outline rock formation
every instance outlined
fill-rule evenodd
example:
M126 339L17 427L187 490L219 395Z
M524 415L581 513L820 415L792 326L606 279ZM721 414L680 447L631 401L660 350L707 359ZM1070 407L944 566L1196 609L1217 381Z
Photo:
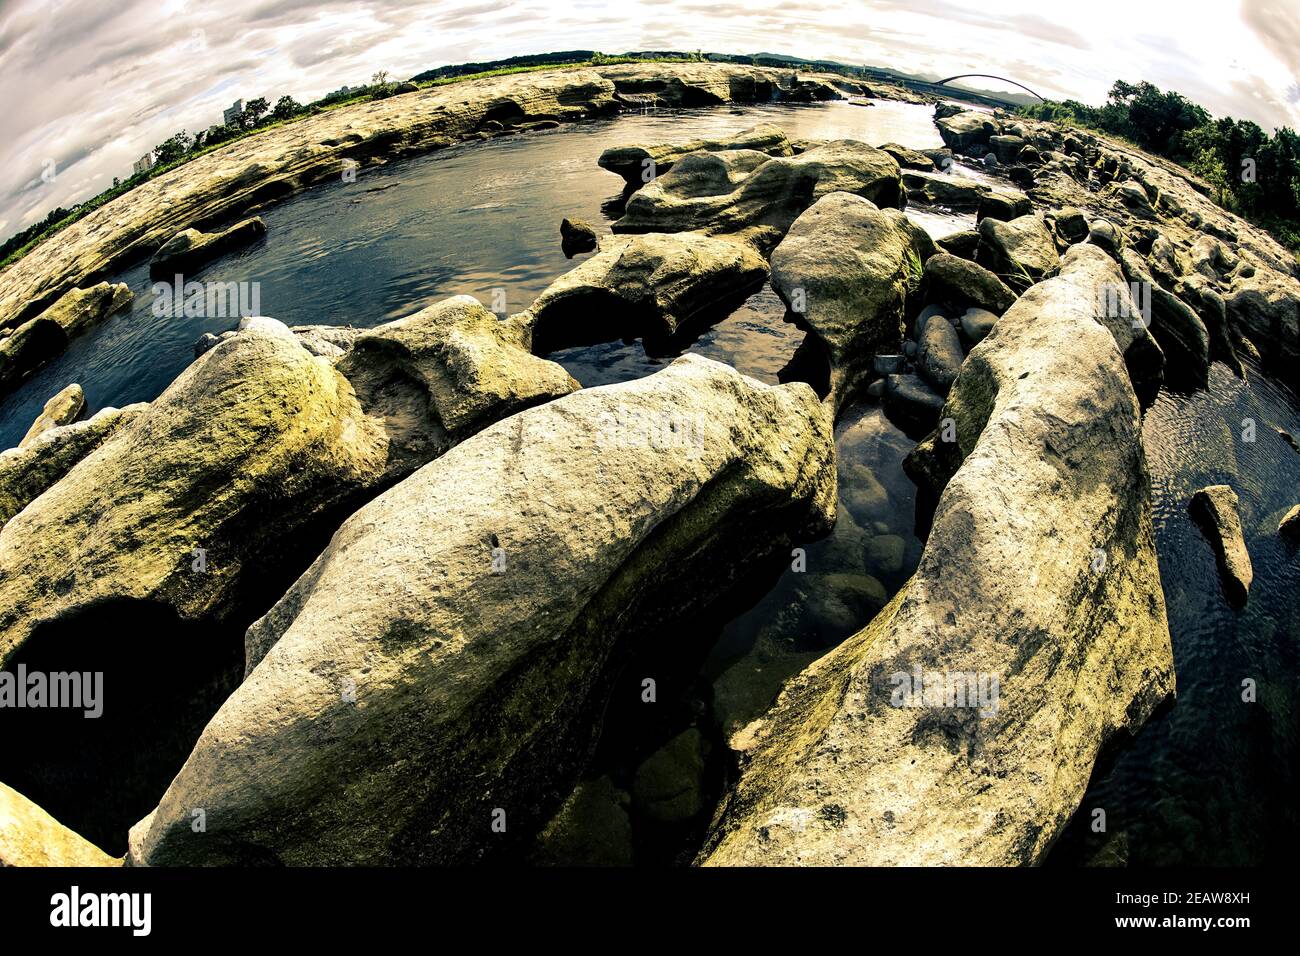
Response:
M743 150L688 154L669 171L633 195L626 205L625 215L612 226L615 233L674 232L697 230L712 235L728 234L748 238L764 251L773 248L797 217L816 200L833 192L855 193L882 207L898 207L904 200L898 164L886 153L856 141L840 140L820 143L789 159Z
M1060 275L1031 287L999 320L997 332L972 351L943 411L955 422L955 443L933 436L916 451L913 472L942 492L917 574L868 627L790 681L774 709L747 733L752 742L740 780L720 811L700 861L708 865L953 864L999 865L1039 863L1079 803L1100 747L1118 732L1135 730L1174 689L1173 662L1155 551L1138 408L1118 345L1097 313L1096 285L1120 280L1119 267L1097 251L1081 247L1061 265Z
M922 260L933 248L928 236L896 209L882 209L860 196L837 191L821 198L799 217L772 255L772 285L798 320L823 348L830 365L830 405L837 412L872 375L872 360L876 354L896 352L902 340L906 299L919 286Z
M626 337L646 337L648 347L667 341L692 319L753 292L769 274L766 260L747 241L688 232L606 237L598 252L549 285L525 312L512 317L511 324L537 354L546 354L557 349Z
M133 294L125 284L111 285L105 281L85 289L73 288L50 306L31 319L14 319L7 325L0 319L0 398L13 389L27 376L64 350L70 340L90 326L123 309L132 301ZM1 291L10 272L0 273Z
M1229 485L1214 485L1201 489L1194 494L1189 506L1189 510L1213 548L1227 600L1235 607L1245 606L1253 577L1252 563L1243 536L1239 512L1239 500L1234 490Z
M771 123L764 123L732 135L713 139L699 139L683 142L624 146L606 149L599 157L598 164L603 168L620 175L631 188L639 188L655 178L668 172L676 162L693 152L712 152L738 150L756 151L771 156L790 157L794 152L791 143L783 130Z
M154 279L170 279L176 275L189 276L213 260L233 250L250 244L266 234L266 225L260 217L253 217L237 223L219 232L209 233L192 228L181 231L166 242L155 254L150 264L150 276Z
M80 385L74 383L62 390L47 401L41 414L35 419L17 447L23 447L31 443L40 435L53 428L74 422L85 406L85 397Z
M493 817L508 820L506 833L527 836L543 825L575 783L613 672L649 631L696 611L751 558L830 528L836 481L829 421L807 385L763 386L718 363L687 355L659 373L631 383L586 390L511 417L468 440L355 513L282 600L247 632L249 676L215 716L155 811L131 830L131 863L338 863L465 862L486 856L510 839L493 831ZM207 808L207 833L195 835L188 819L194 805Z
M301 560L294 548L309 547L346 512L480 428L519 409L566 393L577 386L560 366L533 357L509 339L500 322L473 299L459 296L361 335L336 365L314 356L281 324L263 320L198 358L158 399L124 423L0 531L0 662L6 659L40 627L76 620L111 602L134 601L170 607L180 619L220 621L256 603ZM210 557L202 572L194 571L196 547ZM44 454L40 441L30 451Z
M54 819L40 807L0 782L0 867L112 867L122 865L122 861L110 856Z

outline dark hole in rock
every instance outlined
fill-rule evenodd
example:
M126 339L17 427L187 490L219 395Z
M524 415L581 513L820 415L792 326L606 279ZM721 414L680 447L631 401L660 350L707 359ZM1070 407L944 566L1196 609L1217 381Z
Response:
M47 810L57 819L113 855L125 853L128 828L153 809L213 713L240 682L244 663L242 632L181 620L170 607L155 603L119 599L38 628L21 651L4 666L13 675L23 665L28 673L102 673L99 718L87 718L82 709L7 709L3 712L4 746L0 748L0 779Z
M805 338L787 364L778 374L778 379L781 383L804 382L813 388L819 398L824 400L830 392L831 357L823 341L815 335L810 333Z

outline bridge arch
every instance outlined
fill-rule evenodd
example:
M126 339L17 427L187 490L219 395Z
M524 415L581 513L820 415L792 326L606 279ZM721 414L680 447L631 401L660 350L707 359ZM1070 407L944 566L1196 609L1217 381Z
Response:
M1041 101L1046 102L1045 98L1018 82L1004 77L988 74L964 74L954 76L938 81L937 85L946 85L955 80L966 78L985 78L998 80L1015 86L1023 90Z

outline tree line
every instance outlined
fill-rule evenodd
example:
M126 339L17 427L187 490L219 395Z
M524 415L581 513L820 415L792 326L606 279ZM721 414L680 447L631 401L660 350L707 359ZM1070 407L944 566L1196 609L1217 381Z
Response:
M380 71L373 75L371 85L348 90L346 94L337 91L304 106L288 95L282 96L272 106L266 98L259 97L245 103L243 113L231 123L216 124L193 135L183 128L153 147L154 168L125 178L115 177L112 186L94 197L69 208L56 207L41 220L0 243L0 267L16 259L36 243L145 181L218 146L271 125L323 110L342 103L365 99L378 99L393 95L399 87L389 81L388 71Z
M1035 104L1022 108L1021 112L1032 117L1083 126L1126 139L1149 152L1174 161L1201 177L1210 185L1216 203L1264 227L1292 249L1300 251L1300 138L1291 128L1278 128L1270 135L1254 122L1226 117L1215 119L1207 110L1175 92L1163 91L1148 82L1133 84L1118 80L1112 87L1104 104L1096 108L1073 100Z

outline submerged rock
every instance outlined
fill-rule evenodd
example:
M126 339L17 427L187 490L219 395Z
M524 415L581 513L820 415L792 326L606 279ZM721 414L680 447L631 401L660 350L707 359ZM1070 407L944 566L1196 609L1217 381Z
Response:
M84 393L80 385L73 383L62 390L46 402L41 414L35 419L18 446L20 448L30 444L40 435L53 428L73 422L81 413L85 404Z
M0 867L114 867L122 865L122 860L113 858L54 819L40 807L12 789L0 783Z
M922 378L914 374L886 375L882 406L890 421L911 438L918 439L933 430L937 424L944 404L943 396L939 394Z
M741 132L722 138L689 140L684 142L612 147L603 151L598 160L599 166L621 176L630 187L638 188L671 170L676 163L690 153L736 150L752 150L771 156L793 156L793 148L784 131L774 124L762 123Z
M703 788L706 743L698 729L691 727L675 737L647 759L636 771L632 792L634 809L659 823L678 823L687 821L696 816L704 809Z
M855 193L882 207L899 207L904 197L898 164L888 154L860 142L840 140L818 144L793 157L770 157L750 150L690 154L629 199L624 217L612 225L615 233L673 232L697 230L710 234L744 234L763 250L771 249L800 214L815 201L833 192Z
M772 285L801 323L824 346L830 362L830 404L837 412L873 375L873 358L878 354L896 353L902 342L905 302L920 282L922 258L933 248L928 238L898 210L880 208L860 196L839 192L824 196L799 217L772 255Z
M195 360L155 401L120 427L0 530L0 663L21 647L36 628L56 623L89 628L102 607L132 602L171 609L182 622L236 620L287 584L310 556L295 554L354 507L472 433L519 409L567 393L577 386L560 366L532 356L510 340L501 322L471 297L457 297L365 333L337 366L311 355L283 325L266 319ZM196 548L204 552L203 570L196 571Z
M539 355L580 344L646 336L654 346L672 337L691 320L756 289L768 275L768 263L749 242L690 232L607 237L599 252L553 282L526 310L509 321Z
M567 258L572 258L574 255L595 250L598 245L598 236L593 227L584 220L571 220L566 218L561 221L560 229L562 240L562 248Z
M150 262L150 279L171 279L176 275L189 276L217 258L233 250L250 244L266 234L266 225L260 217L253 217L237 223L220 232L210 233L191 228L176 234L161 247Z
M607 776L596 780L580 782L550 821L539 834L529 862L536 865L549 866L630 866L633 862L632 830L628 813L631 797L617 788Z
M155 811L131 830L132 864L233 863L252 860L290 864L449 862L476 860L542 827L577 780L616 672L639 643L699 611L753 559L829 529L836 497L831 423L807 385L764 386L719 363L688 354L657 374L631 382L582 391L513 416L461 444L355 513L282 600L247 632L248 676L213 719ZM207 808L207 834L191 831L189 807Z
M1226 598L1235 607L1245 606L1253 577L1253 571L1249 554L1244 541L1238 508L1240 503L1235 492L1229 485L1212 485L1197 491L1191 499L1189 510L1214 549Z
M0 339L0 397L15 388L26 377L66 349L70 340L92 325L125 308L134 299L128 285L102 282L86 289L74 288L37 316L12 328L11 332Z
M1117 344L1098 316L1094 286L1122 278L1105 255L1067 257L1060 275L1032 287L998 321L998 332L973 350L943 410L955 420L956 443L929 439L917 449L942 492L920 565L908 584L868 627L790 681L774 709L751 732L754 741L735 790L727 796L699 859L705 865L1003 865L1040 863L1081 800L1100 748L1119 732L1134 732L1174 689L1173 663L1154 539L1138 407Z

